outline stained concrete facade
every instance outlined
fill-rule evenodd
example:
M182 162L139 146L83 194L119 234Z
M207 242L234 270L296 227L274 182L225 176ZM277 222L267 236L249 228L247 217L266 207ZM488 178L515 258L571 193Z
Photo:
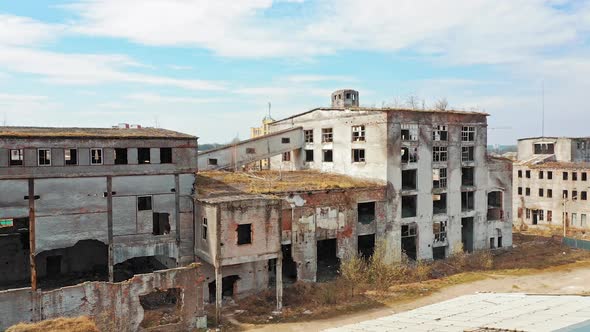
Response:
M540 137L522 139L518 140L518 160L515 164L513 174L514 182L513 197L515 216L515 223L523 223L530 226L551 226L563 227L564 221L567 228L582 229L588 229L590 225L590 206L588 202L588 193L590 189L590 183L587 178L590 173L590 138Z

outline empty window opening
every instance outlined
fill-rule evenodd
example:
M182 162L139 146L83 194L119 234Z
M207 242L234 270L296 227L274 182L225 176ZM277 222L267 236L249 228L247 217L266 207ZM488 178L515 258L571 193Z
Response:
M407 196L402 196L402 218L407 218L416 217L417 213L417 196L415 195L411 195Z
M448 157L447 152L447 147L439 146L434 146L433 148L433 152L432 159L433 157L433 162L446 162Z
M434 241L437 242L445 242L447 238L447 221L438 221L433 223L433 227Z
M518 178L522 178L522 170L518 170L517 172L518 176Z
M290 142L290 138L288 137L282 137L281 139L281 143L284 144L289 144Z
M552 189L547 189L547 196L548 198L552 198Z
M433 169L433 188L446 188L447 186L447 168L436 168L438 169Z
M562 193L562 198L567 199L568 197L568 190L563 190Z
M538 179L543 179L544 177L544 172L543 171L539 171L538 177L540 178Z
M142 274L151 273L156 271L168 269L176 266L176 261L172 258L160 256L142 256L140 257L135 257L114 265L114 281L119 282L130 279L135 275Z
M500 191L495 191L488 193L488 201L487 220L503 220L503 203L502 205L503 199L503 193Z
M580 199L583 200L587 200L587 191L581 191L580 194Z
M473 126L463 126L462 129L462 141L465 142L471 142L475 141L475 127Z
M365 162L365 150L363 149L352 149L352 156L353 162Z
M551 180L553 177L553 173L552 171L548 171L547 174L547 179Z
M448 139L448 127L445 125L435 125L433 128L433 141L447 141Z
M371 234L367 235L364 235L358 236L358 252L363 258L368 259L373 256L373 255L375 248L375 234Z
M172 148L160 148L160 163L163 164L170 164L173 162L172 157Z
M572 172L572 181L577 181L578 177L577 179L577 172Z
M51 164L51 150L49 149L38 149L38 165L41 166L50 166Z
M492 236L489 240L489 248L491 249L495 249L495 238L493 237Z
M151 162L150 157L150 148L139 148L137 149L138 153L138 163L141 164L148 164Z
M313 130L304 130L304 139L305 143L313 143Z
M308 150L310 149L306 150L305 151L305 162L313 162L314 160L314 150Z
M289 243L289 245L281 245L282 254L283 262L282 266L283 282L290 284L297 282L297 265L292 256L292 247Z
M403 147L401 151L401 162L405 164L413 163L417 162L418 158L418 149L415 147Z
M402 170L402 190L416 190L417 188L417 171L416 169L412 169L410 170Z
M65 149L64 152L65 165L77 165L77 149Z
M552 143L538 143L534 144L534 154L554 154L554 144Z
M10 161L9 165L12 166L19 166L23 165L24 156L23 149L11 149L10 152Z
M155 235L161 235L170 234L171 230L171 228L169 220L169 213L160 213L154 212L153 215L153 230L152 234Z
M462 186L474 186L474 167L463 167L462 170Z
M468 191L470 192L462 192L461 195L461 207L462 211L469 211L474 209L474 192Z
M375 202L364 202L362 203L358 203L357 206L358 218L357 218L360 223L364 224L368 224L372 223L375 219Z
M523 189L522 191L523 188L522 187L518 187L517 191L518 195L522 195L523 193Z
M203 218L202 225L202 230L201 228L202 235L202 239L206 240L207 239L208 229L208 223L207 218Z
M402 225L401 228L401 246L402 254L405 254L408 258L412 260L416 260L417 256L417 223L410 223L412 224Z
M587 181L587 174L586 172L582 172L581 175L581 181Z
M337 256L337 239L328 239L326 240L321 240L317 241L317 273L316 278L318 282L322 282L332 280L337 277L339 268L340 262Z
M473 228L474 218L472 217L468 217L466 218L462 218L461 223L461 231L463 250L466 252L472 252L473 250L473 243L474 239L473 234Z
M163 290L158 289L148 294L139 296L139 301L141 306L144 310L144 316L140 326L146 329L159 326L179 323L181 322L182 292L180 288L171 288Z
M433 247L432 249L433 259L436 260L442 260L446 258L446 251L447 247L445 246L441 246L437 247Z
M542 210L532 210L532 221L533 225L536 225L539 221L543 221L544 219L544 211Z
M237 226L237 244L239 245L243 245L252 243L252 224L241 224Z
M465 162L469 162L474 161L474 148L473 146L470 146L466 147L462 147L462 161Z
M553 211L549 210L547 212L547 220L548 222L552 222L552 212Z
M102 149L100 148L92 148L90 149L91 159L91 164L94 165L102 165L103 162L102 157Z
M284 152L282 155L282 160L283 162L287 162L291 161L291 152Z
M502 233L501 229L496 228L497 240L497 248L501 248L503 247L502 238Z
M540 197L544 197L544 190L543 188L539 188L538 195Z
M572 190L572 200L577 200L578 198L578 192L574 190L573 192Z
M531 194L530 188L526 187L528 188L525 188L525 194L526 196L530 196L530 192Z
M568 177L569 173L567 172L563 172L562 174L563 180L568 180Z
M440 193L442 194L438 194L432 195L433 201L433 214L446 214L447 210L447 194L445 193Z
M401 124L401 139L405 141L417 141L418 139L418 125L416 124Z
M323 162L333 162L333 150L329 149L325 149L327 150L323 150Z
M208 158L208 165L215 166L219 165L218 164L218 159L214 158Z
M152 210L152 197L150 196L142 196L138 197L138 210L141 211L148 210Z
M115 148L114 153L115 154L114 163L117 165L123 165L128 164L128 153L127 148Z
M364 125L360 125L358 126L352 126L352 141L354 142L365 141L365 127Z
M526 172L526 178L531 178L531 171L530 170L526 170L525 174Z
M322 131L322 143L329 143L333 142L333 129L331 128L323 128Z

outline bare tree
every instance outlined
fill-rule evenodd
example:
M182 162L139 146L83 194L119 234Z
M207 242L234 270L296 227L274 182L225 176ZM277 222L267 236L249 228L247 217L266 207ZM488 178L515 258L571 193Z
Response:
M409 95L406 100L406 105L413 110L419 109L420 101L420 100L417 96L413 95Z
M448 108L448 102L446 98L444 97L436 101L435 105L435 109L437 110L444 111Z

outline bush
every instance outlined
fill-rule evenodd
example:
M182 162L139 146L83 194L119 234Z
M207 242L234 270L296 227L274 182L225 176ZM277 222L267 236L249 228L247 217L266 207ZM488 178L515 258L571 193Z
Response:
M341 277L345 282L351 290L351 296L354 297L355 293L355 288L358 289L366 283L367 279L367 268L365 260L356 252L354 250L350 250L343 258L340 265L340 273Z

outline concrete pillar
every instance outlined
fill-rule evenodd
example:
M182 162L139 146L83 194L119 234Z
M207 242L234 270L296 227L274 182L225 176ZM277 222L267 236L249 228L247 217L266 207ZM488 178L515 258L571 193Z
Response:
M36 226L35 217L35 200L34 179L30 178L28 181L28 194L29 216L29 231L30 265L31 287L34 292L37 290L37 278L36 263L35 259L36 253L35 224Z
M113 224L113 210L112 187L112 177L108 175L107 180L107 215L108 249L108 266L109 282L114 282L114 261Z
M216 287L215 310L215 317L216 325L219 327L221 324L221 320L222 298L222 273L221 268L218 264L215 267L215 283Z
M279 251L279 254L277 258L276 267L276 300L277 302L276 307L276 311L281 313L282 309L283 285L282 274L282 251Z

